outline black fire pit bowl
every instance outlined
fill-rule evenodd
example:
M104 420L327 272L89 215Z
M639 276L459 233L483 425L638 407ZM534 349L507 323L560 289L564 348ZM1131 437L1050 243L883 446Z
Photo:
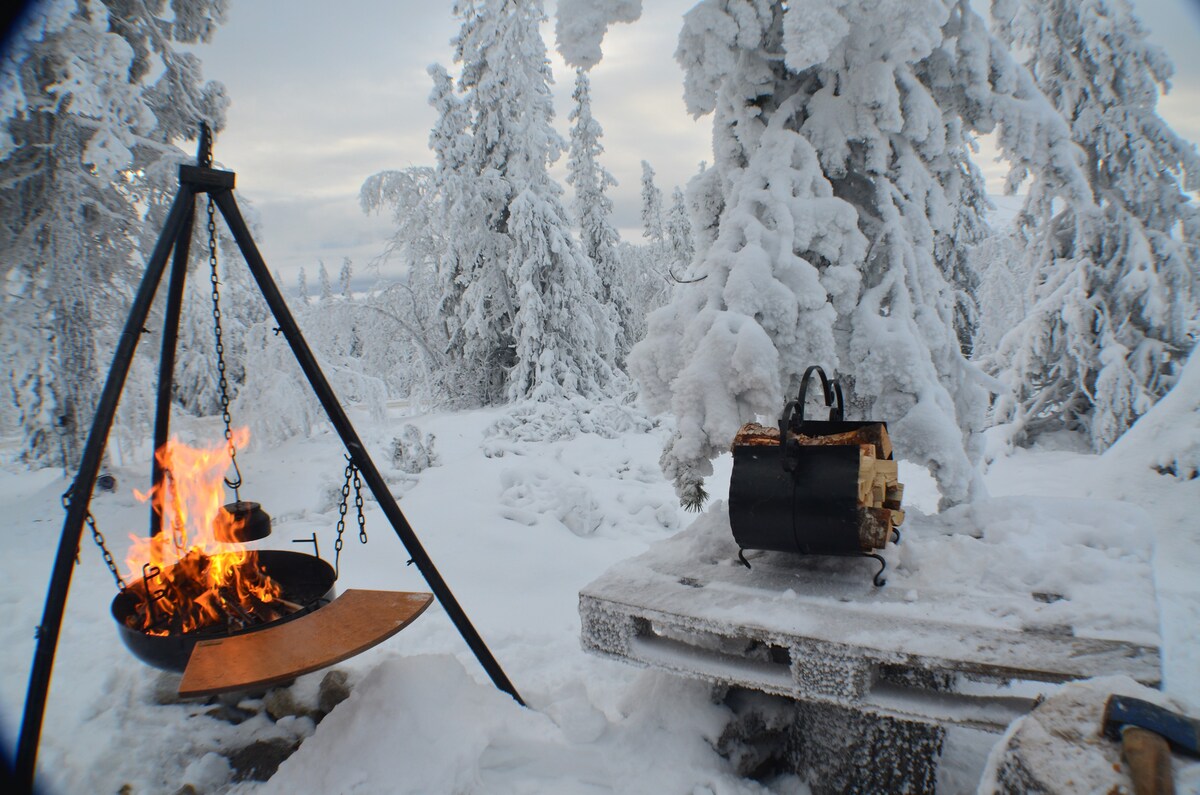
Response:
M279 620L234 631L218 628L204 629L191 633L160 636L147 634L128 625L125 619L136 615L137 606L147 597L142 579L132 583L113 600L111 610L123 641L134 656L150 666L170 671L183 672L197 641L217 639L253 632L280 624L310 613L335 597L335 573L333 567L321 558L297 552L278 550L262 550L257 552L259 563L264 572L281 586L283 598L305 607Z

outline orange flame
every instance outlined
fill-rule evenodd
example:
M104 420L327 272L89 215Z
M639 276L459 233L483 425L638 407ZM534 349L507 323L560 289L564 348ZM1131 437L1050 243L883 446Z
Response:
M221 539L235 538L246 517L236 517L223 507L225 499L224 477L231 464L230 447L224 442L209 448L191 447L174 438L156 452L156 457L167 476L147 494L133 490L139 501L151 501L152 508L161 518L161 533L149 538L129 535L133 542L126 559L130 580L141 580L129 586L142 598L137 615L130 618L136 629L156 635L192 632L212 626L234 629L262 619L263 614L285 614L289 611L276 605L282 590L259 566L257 553L238 543L225 543ZM236 448L243 448L250 437L246 428L236 430L231 441Z

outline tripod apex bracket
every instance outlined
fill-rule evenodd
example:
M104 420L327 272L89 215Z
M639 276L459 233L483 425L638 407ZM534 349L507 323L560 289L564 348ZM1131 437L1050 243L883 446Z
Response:
M235 172L219 170L207 167L187 165L179 165L179 179L181 184L187 184L199 193L212 192L231 190L235 187Z

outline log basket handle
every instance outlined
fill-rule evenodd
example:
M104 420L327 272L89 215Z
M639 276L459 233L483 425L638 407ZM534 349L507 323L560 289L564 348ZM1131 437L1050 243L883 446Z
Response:
M795 471L800 450L799 442L789 438L789 431L799 433L803 424L806 399L810 381L814 372L819 376L825 405L829 410L828 422L844 422L844 407L842 391L838 380L830 380L819 365L814 365L807 368L802 378L797 398L786 403L779 422L781 453L781 462L785 471Z

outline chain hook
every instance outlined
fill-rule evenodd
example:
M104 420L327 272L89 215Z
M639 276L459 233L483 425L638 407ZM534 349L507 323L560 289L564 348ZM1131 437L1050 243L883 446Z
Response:
M242 475L235 456L231 455L231 462L234 472L234 478L226 477L224 479L225 485L229 488L234 490L236 495L242 484ZM231 451L235 449L231 443Z

